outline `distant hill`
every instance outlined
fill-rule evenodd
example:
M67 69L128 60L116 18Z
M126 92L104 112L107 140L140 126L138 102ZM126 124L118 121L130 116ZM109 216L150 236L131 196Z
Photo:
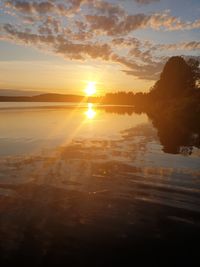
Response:
M5 89L0 89L0 96L30 96L28 97L33 96L39 95L45 93L41 91L35 91L21 90Z
M86 97L78 95L72 95L56 94L52 94L48 93L50 94L42 94L34 96L0 96L0 102L87 102L89 101L94 102L98 102L99 100L99 98L95 97Z

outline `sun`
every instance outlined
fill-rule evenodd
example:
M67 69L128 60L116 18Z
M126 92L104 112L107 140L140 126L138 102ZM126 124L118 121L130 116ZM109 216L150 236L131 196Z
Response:
M96 82L88 82L86 89L85 87L85 92L87 96L91 96L95 94L96 92Z

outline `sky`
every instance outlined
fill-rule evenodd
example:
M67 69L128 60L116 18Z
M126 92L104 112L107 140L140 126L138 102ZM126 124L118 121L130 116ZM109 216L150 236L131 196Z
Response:
M53 1L41 0L0 0L0 89L8 89L8 93L14 90L39 91L53 93L65 93L82 94L88 82L96 82L97 94L102 95L108 92L122 91L147 92L159 77L165 63L170 56L177 55L198 57L200 50L200 0L82 0L57 0Z

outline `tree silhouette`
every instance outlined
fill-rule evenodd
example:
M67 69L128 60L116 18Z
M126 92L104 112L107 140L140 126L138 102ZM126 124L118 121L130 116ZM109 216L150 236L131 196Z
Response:
M165 65L159 80L155 84L150 93L152 96L160 98L171 98L191 95L197 87L197 85L200 79L199 62L194 59L190 59L187 63L183 58L179 56L174 56L169 59Z
M199 61L193 58L190 58L187 63L190 67L192 71L193 85L195 88L199 88L200 86L200 65Z

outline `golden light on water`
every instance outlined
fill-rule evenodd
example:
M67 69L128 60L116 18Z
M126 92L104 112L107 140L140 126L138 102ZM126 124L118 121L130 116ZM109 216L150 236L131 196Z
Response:
M93 108L93 104L89 103L88 105L88 109L85 113L88 119L93 119L96 115L96 113L94 109Z
M85 87L85 92L87 96L91 96L95 94L96 92L96 82L88 82L86 89Z

